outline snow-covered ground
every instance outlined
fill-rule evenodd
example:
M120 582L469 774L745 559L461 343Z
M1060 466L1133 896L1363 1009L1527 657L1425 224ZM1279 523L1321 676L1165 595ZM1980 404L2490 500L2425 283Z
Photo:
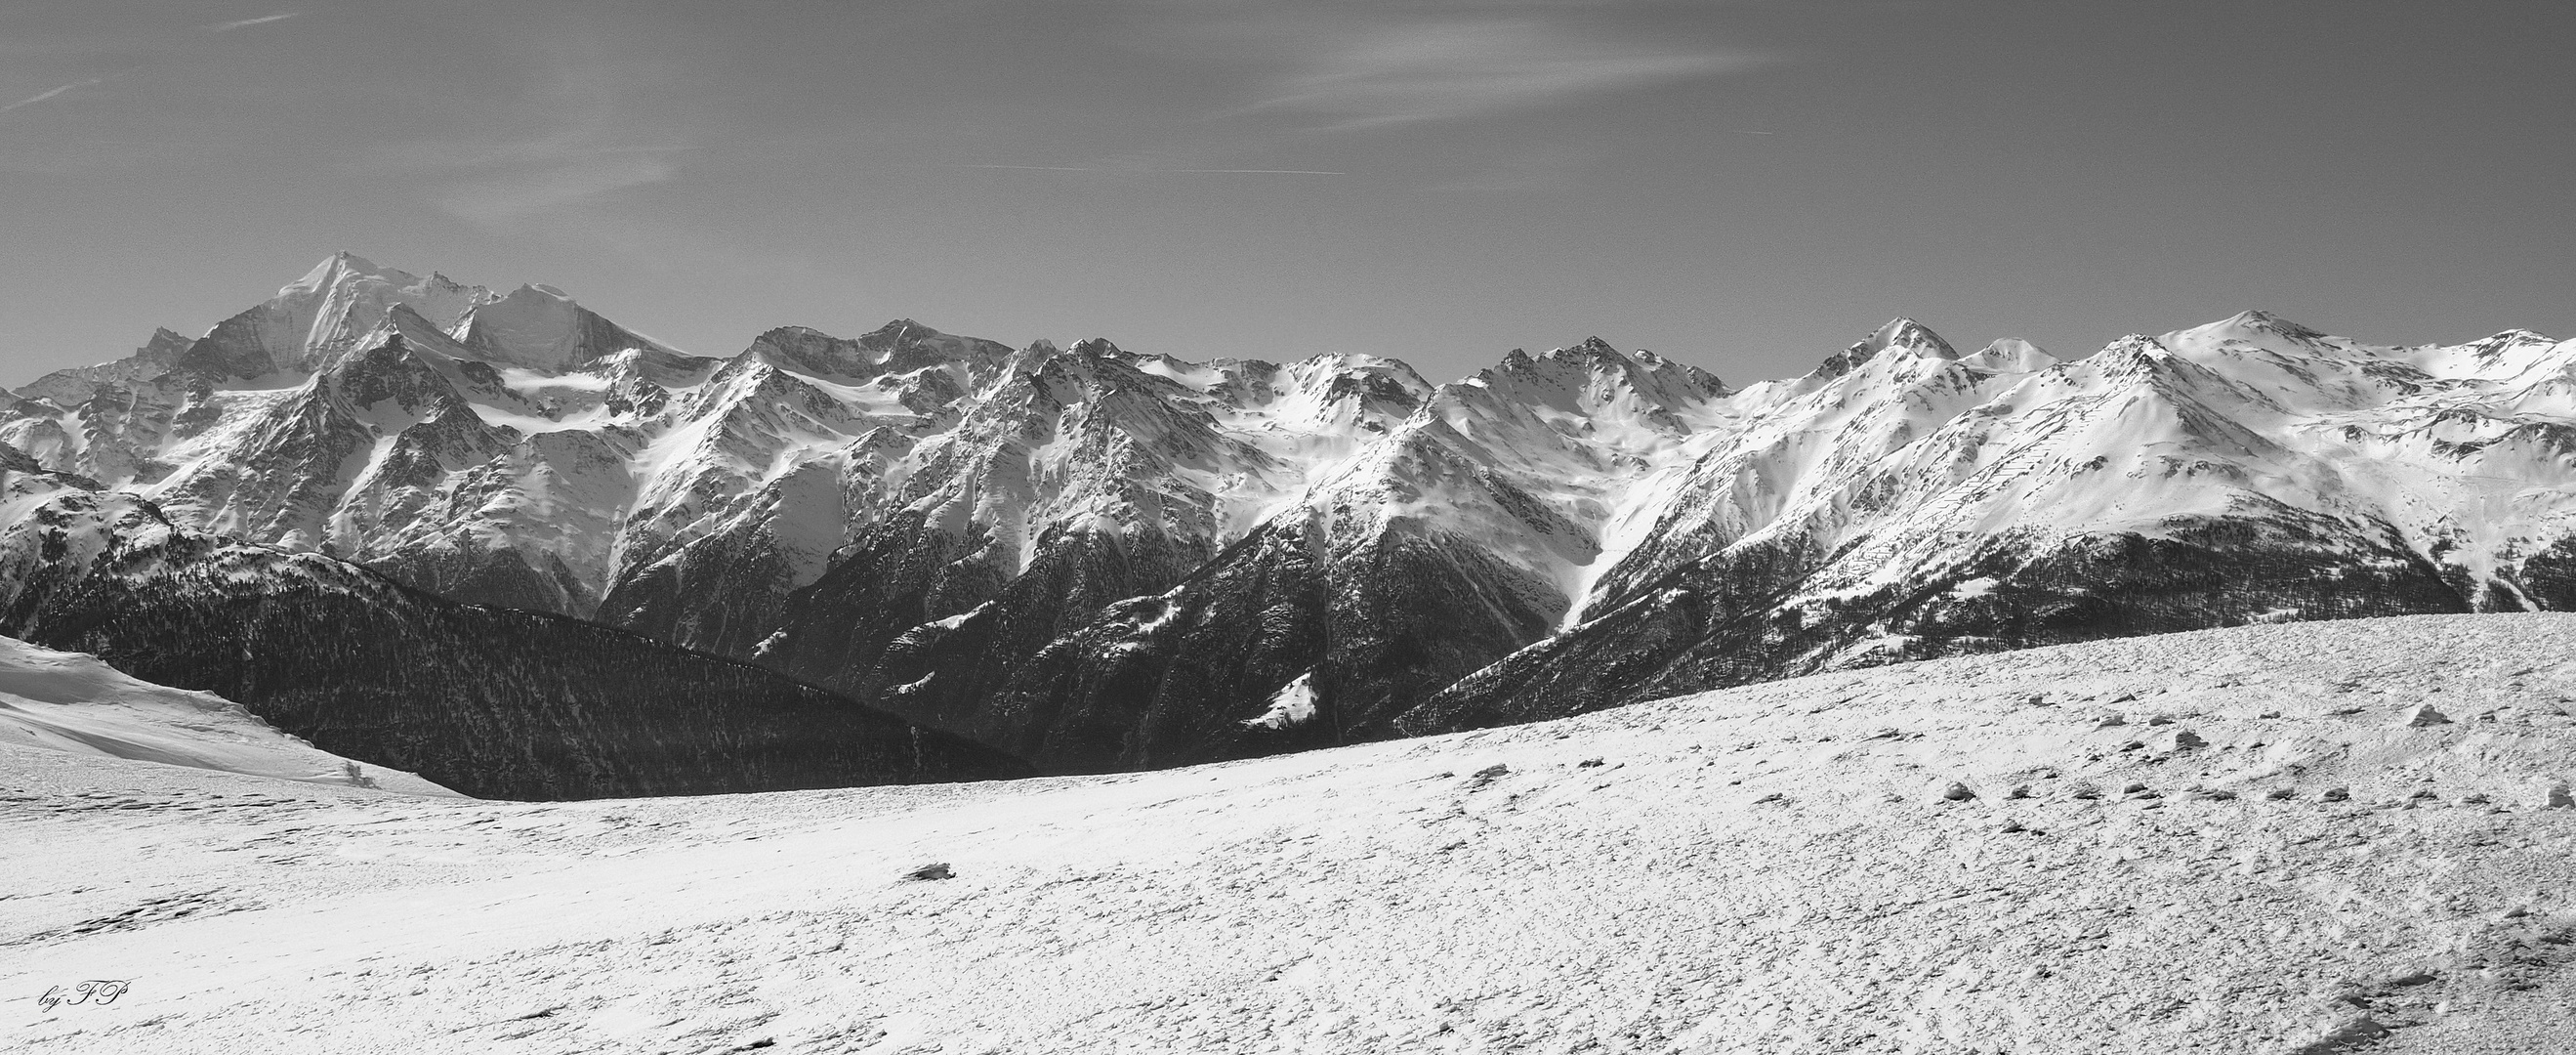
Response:
M2248 627L1836 673L1626 708L1561 722L1145 774L993 784L550 804L457 801L11 746L0 754L0 1048L125 1053L215 1051L1434 1052L2553 1052L2576 1040L2576 808L2550 808L2576 770L2576 617L2527 613ZM131 983L113 1003L39 1005L39 994L99 978ZM953 878L902 878L938 862Z

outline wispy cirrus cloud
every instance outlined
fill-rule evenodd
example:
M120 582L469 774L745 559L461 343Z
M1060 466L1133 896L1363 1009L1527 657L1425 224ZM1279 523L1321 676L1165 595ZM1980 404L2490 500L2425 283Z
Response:
M662 150L580 151L535 144L493 176L451 184L436 196L437 204L448 213L493 233L505 232L529 220L549 217L619 191L669 181L678 171Z
M1221 56L1240 72L1250 102L1230 111L1230 115L1292 115L1315 121L1315 130L1342 131L1536 111L1588 96L1670 84L1753 69L1771 61L1764 54L1655 30L1635 16L1639 5L1614 2L1549 3L1532 0L1429 0L1425 2L1325 2L1291 5L1235 0L1137 0L1139 46L1168 55L1199 53Z
M78 89L95 86L103 82L104 78L90 78L55 87L26 98L0 106L0 113L6 113L28 106L42 103Z
M1596 37L1574 27L1533 17L1467 16L1369 27L1343 38L1316 40L1296 57L1289 72L1253 110L1309 113L1333 119L1332 129L1355 129L1481 116L1554 105L1573 98L1750 69L1766 61L1750 53L1676 47Z
M79 89L93 87L135 72L142 67L133 67L60 85L26 98L0 105L0 113L6 113L52 100ZM285 12L266 16L199 27L207 31L220 33L297 17L298 12ZM124 42L115 46L121 49L152 46ZM158 48L166 50L172 46L164 41ZM60 48L44 48L43 51L54 51Z
M1165 168L1092 165L1080 166L1005 164L958 164L959 168L980 169L1101 173L1132 175L1324 175L1337 176L1350 174L1343 171L1300 169L1193 168Z
M691 121L646 104L656 71L650 65L575 48L547 59L533 88L509 107L477 117L466 135L392 143L376 151L369 166L423 178L425 196L441 210L489 233L509 233L568 220L624 191L669 181L681 172L676 157L696 148Z
M1683 89L1776 64L1780 58L1739 45L1678 5L1634 0L1115 0L1128 14L1107 39L1144 57L1139 66L1200 87L1195 97L1214 102L1196 121L1164 121L1131 139L1128 152L1158 162L1123 166L1114 160L1082 160L1085 167L1359 170L1436 190L1543 189L1574 185L1594 162L1585 151L1562 145L1587 134L1571 108L1614 95ZM1371 136L1367 132L1458 125L1433 137Z
M260 25L273 23L297 17L300 12L282 12L276 14L220 23L202 27L211 32L222 33Z

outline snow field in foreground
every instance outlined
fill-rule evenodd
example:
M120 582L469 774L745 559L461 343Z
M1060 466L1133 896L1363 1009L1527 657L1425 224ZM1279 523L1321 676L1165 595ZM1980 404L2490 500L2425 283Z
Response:
M426 799L0 746L0 1048L54 1051L364 1051L1287 1052L2033 1052L2552 1051L2576 1034L2576 812L2548 805L2576 768L2576 616L2495 614L2250 627L1881 668L1736 689L1552 723L1149 774L972 785L547 804ZM36 995L94 977L132 981L116 1004L39 1007ZM937 861L953 879L898 878Z

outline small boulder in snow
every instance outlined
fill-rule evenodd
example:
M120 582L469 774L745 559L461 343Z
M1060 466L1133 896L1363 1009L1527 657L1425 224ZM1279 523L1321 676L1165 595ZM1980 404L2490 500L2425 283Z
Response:
M900 881L915 881L946 880L954 877L950 865L944 862L935 862L922 865L905 873L900 877Z
M1963 783L1953 781L1949 783L1939 791L1939 797L1945 801L1958 802L1970 800L1977 797L1975 792Z
M2389 1028L2368 1017L2357 1016L2345 1020L2325 1030L2321 1037L2294 1050L2300 1055L2322 1055L2356 1048L2389 1034Z
M2411 727L2421 728L2439 725L2450 724L2452 720L2429 703L2420 705L2412 710L2406 724Z

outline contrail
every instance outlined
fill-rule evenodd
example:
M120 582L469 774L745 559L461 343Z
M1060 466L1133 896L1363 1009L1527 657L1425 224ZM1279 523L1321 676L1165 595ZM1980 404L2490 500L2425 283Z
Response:
M280 21L298 16L299 12L285 12L267 16L223 23L205 27L212 32L225 32L258 25Z
M1095 167L982 164L969 164L958 167L989 169L1095 172L1146 174L1298 174L1347 175L1347 172L1319 170L1194 169L1139 169Z
M56 87L22 100L4 105L0 105L0 113L4 113L51 99L78 88L94 86L102 82L103 78L93 78Z

